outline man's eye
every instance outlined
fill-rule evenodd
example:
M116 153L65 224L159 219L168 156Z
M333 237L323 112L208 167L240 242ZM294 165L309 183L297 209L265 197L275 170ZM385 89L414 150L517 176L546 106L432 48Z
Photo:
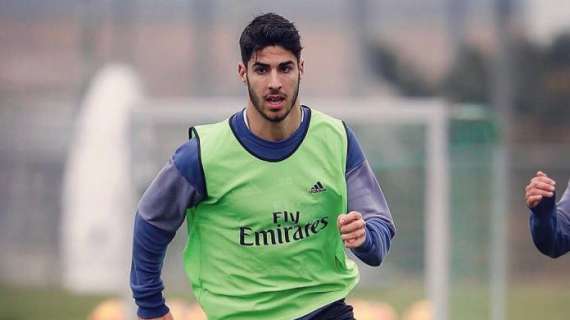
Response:
M259 74L262 74L266 73L267 69L265 68L258 68L254 69L255 72Z
M281 71L285 73L287 73L291 71L292 69L292 67L290 66L285 66L281 68Z

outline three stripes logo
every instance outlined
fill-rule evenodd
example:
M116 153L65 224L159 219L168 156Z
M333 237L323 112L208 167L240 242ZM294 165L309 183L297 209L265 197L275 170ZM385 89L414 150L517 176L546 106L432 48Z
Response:
M314 185L309 191L311 193L318 193L326 191L326 187L319 181L317 181Z

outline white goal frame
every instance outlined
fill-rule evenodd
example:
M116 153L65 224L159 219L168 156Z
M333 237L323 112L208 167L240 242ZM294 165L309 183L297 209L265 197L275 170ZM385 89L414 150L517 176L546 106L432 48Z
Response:
M351 99L347 98L333 99L306 99L302 102L351 123L364 123L375 124L388 122L393 123L424 125L426 129L425 142L427 148L425 204L425 267L426 294L433 306L433 319L448 320L450 235L449 211L450 201L450 187L448 145L448 108L445 102L437 99L421 100L381 97L383 98ZM190 125L226 119L245 104L244 98L185 98L177 99L146 100L132 108L132 117L151 119L153 123L165 122ZM358 112L351 112L351 108Z

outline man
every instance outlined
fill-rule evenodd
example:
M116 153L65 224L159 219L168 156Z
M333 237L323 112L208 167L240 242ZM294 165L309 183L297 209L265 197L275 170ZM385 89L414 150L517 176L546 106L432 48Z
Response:
M352 307L343 300L358 282L358 272L354 263L346 257L345 248L349 248L360 259L371 266L378 266L388 252L395 230L386 201L375 177L352 131L340 121L300 104L298 94L304 67L299 34L294 25L283 17L271 13L256 17L245 29L240 38L242 63L238 64L238 74L250 93L247 107L223 122L192 128L190 140L178 149L144 194L139 204L135 225L131 286L141 319L172 319L162 295L161 268L167 246L186 217L188 224L188 241L185 253L185 267L192 284L193 292L209 319L353 319Z
M541 171L538 171L535 177L531 179L525 190L525 197L527 205L531 209L530 224L530 228L533 240L537 248L544 254L553 258L556 258L570 251L570 183L559 202L555 204L555 190L556 182Z

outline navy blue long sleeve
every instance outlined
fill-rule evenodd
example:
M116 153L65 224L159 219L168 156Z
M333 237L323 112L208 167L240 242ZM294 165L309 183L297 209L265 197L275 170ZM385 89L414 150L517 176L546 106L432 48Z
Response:
M135 219L135 235L133 245L133 259L131 267L130 281L134 299L138 302L138 316L142 318L153 318L162 316L169 311L162 294L164 287L160 276L165 254L166 254L166 248L176 233L162 230L154 226L147 222L137 213Z
M361 260L367 264L373 266L378 266L382 263L383 259L389 252L391 240L395 236L395 231L390 227L390 223L379 218L371 218L366 223L366 239L364 244L360 247L352 250L353 253Z

